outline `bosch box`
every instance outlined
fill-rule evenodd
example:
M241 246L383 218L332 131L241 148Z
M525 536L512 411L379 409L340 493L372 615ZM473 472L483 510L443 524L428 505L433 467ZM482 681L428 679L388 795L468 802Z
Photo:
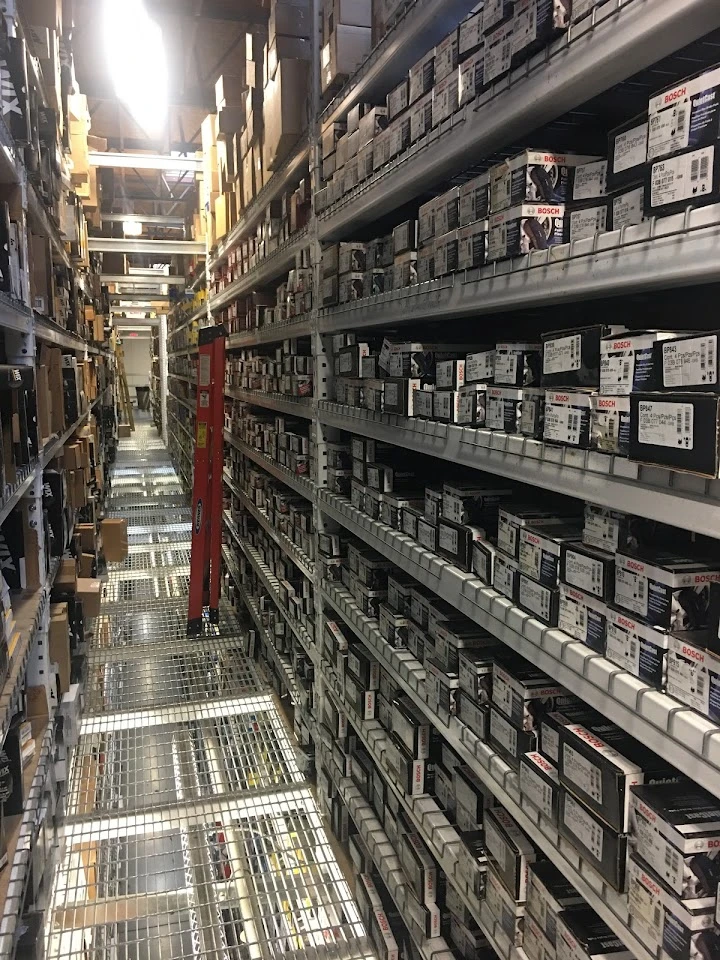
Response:
M640 333L626 333L603 337L600 346L600 393L604 395L617 396L627 395L634 392L655 391L662 387L661 366L655 346L678 335L670 332L656 331L645 331Z
M500 807L487 810L485 818L485 840L488 858L505 888L516 901L523 902L527 899L527 877L529 864L535 861L537 857L536 849L507 811Z
M593 395L591 399L591 447L601 453L626 457L629 453L630 421L630 401L628 396L613 397Z
M544 441L588 450L592 446L591 425L591 393L562 391L546 391L545 416L543 437Z
M523 389L511 387L487 386L486 397L485 424L487 428L499 430L508 433L520 433L522 415Z
M507 890L493 868L491 866L487 871L487 877L485 899L485 904L492 917L499 925L505 935L514 946L523 946L525 922L525 904L516 902Z
M548 626L557 626L559 609L559 589L546 587L529 577L521 573L518 588L518 605L526 612L532 615Z
M609 607L607 621L606 658L626 670L631 674L650 686L660 690L664 689L667 673L667 656L669 645L669 638L668 634L630 617L623 611L618 611Z
M565 787L560 789L558 825L560 835L569 841L599 874L617 891L624 891L628 840L627 836L611 827L579 801ZM560 926L563 917L558 920Z
M520 572L546 587L553 588L557 587L560 579L560 565L561 549L569 542L580 541L582 530L579 524L560 522L556 524L535 526L529 525L520 530L520 543L518 556Z
M545 391L541 388L523 388L522 397L522 409L520 423L520 433L524 436L537 440L542 440L544 428L545 406Z
M507 209L524 205L563 205L571 199L574 170L577 166L598 158L569 154L559 154L547 151L528 149L488 170L490 185L490 213L495 214ZM514 48L518 38L513 36ZM524 4L527 0L518 0Z
M713 906L720 868L720 805L715 798L695 785L686 781L679 783L637 786L632 789L630 800L630 827L634 853L674 895L682 900L693 902L695 906Z
M559 960L568 960L572 957L581 960L633 960L633 956L623 943L598 916L590 907L584 910L567 910L558 917L557 952Z
M716 66L698 73L660 92L651 98L648 105L648 116L649 124L646 159L650 162L682 152L713 146L718 140L720 133L720 67Z
M667 693L678 701L691 707L715 723L720 723L720 659L707 648L704 642L718 642L709 631L692 632L670 636L667 663Z
M559 795L560 788L557 767L536 751L532 751L522 755L520 762L519 782L521 795L525 798L553 824L557 824Z
M558 623L559 628L571 637L586 645L599 654L604 655L606 646L608 611L606 603L593 596L561 582L560 589Z
M717 202L720 195L720 149L716 145L648 163L644 185L645 217L664 216L682 212L689 207L698 207Z
M590 594L599 599L608 602L612 601L614 593L615 565L614 557L583 543L563 543L561 547L560 568L560 580L564 583Z
M542 366L542 343L507 342L496 344L494 362L494 385L519 387L540 386Z
M720 568L711 566L706 563L669 553L645 551L635 556L619 551L616 556L615 579L615 604L653 626L672 631L699 630L707 627L709 622L710 583L720 581Z
M629 451L630 459L697 474L710 478L717 478L720 465L719 452L720 442L720 401L717 396L703 393L650 394L650 393L631 394L630 446Z
M496 553L493 565L493 572L492 587L501 594L514 602L517 602L519 589L519 579L520 575L517 560L500 553Z
M547 860L541 860L529 865L527 904L527 910L537 922L552 946L556 947L557 927L558 918L562 911L586 906L585 901L554 864Z
M718 354L718 332L675 337L657 342L654 346L654 358L660 375L658 384L650 389L659 389L673 391L695 391L709 393L720 393L720 362Z
M539 508L531 504L519 504L511 508L501 507L498 513L498 526L497 547L504 553L516 559L519 557L520 541L520 535L523 528L530 525L534 528L555 525L573 517L570 512L563 515L562 511Z
M648 140L648 124L647 113L631 119L609 132L608 155L607 190L613 191L637 182L643 178L647 158Z
M539 716L555 708L558 699L566 695L565 690L527 662L514 660L506 664L496 660L493 670L493 702L519 729L536 730Z
M472 572L484 583L489 585L493 583L494 566L496 552L496 548L493 544L483 538L482 540L473 542L473 551Z
M488 262L496 261L525 255L537 250L545 250L565 242L565 225L566 209L563 204L527 203L490 216L488 242Z
M537 747L537 733L533 730L526 730L519 728L509 720L502 713L494 704L489 707L489 727L488 744L517 772L524 753L535 751Z

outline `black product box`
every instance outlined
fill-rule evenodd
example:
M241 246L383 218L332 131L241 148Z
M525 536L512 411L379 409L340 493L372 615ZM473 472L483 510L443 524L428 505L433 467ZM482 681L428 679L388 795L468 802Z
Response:
M648 134L648 123L647 114L642 114L622 124L609 132L608 153L607 188L610 193L642 179L647 158Z
M609 826L575 798L569 791L561 787L558 817L559 834L566 839L579 851L610 885L614 890L623 891L625 884L625 870L627 855L628 839L626 835L618 832ZM562 928L562 916L557 924ZM559 929L558 936L562 936ZM632 960L629 953L628 960Z
M442 503L443 495L442 488L435 486L429 486L425 488L425 519L436 525L442 514Z
M620 551L616 555L615 602L617 606L629 612L645 622L664 630L682 631L703 629L709 625L710 583L720 581L720 568L714 568L704 562L657 551L645 551L633 556Z
M629 185L614 192L608 199L608 216L607 227L608 231L620 230L624 227L636 226L645 220L645 187L643 183Z
M563 204L525 204L491 215L489 223L488 248L488 261L492 262L525 255L537 250L545 250L565 242L565 229L566 209Z
M494 367L494 385L499 386L511 386L520 387L539 386L542 373L542 344L537 343L505 342L498 343L495 350Z
M607 194L607 171L608 161L603 159L589 161L574 168L571 199L575 204L604 198Z
M432 741L436 739L436 733L431 725L415 706L408 696L400 694L393 699L391 706L392 718L392 731L403 744L410 755L417 759L430 759Z
M437 553L438 547L438 527L424 519L420 518L417 524L417 539L421 546L433 553Z
M710 794L687 782L633 787L630 798L630 825L634 852L674 895L697 906L712 905L720 875L720 805Z
M720 360L718 354L718 332L704 333L681 336L659 342L654 345L654 358L660 382L650 389L656 389L672 391L695 391L707 393L720 393Z
M442 502L442 517L460 523L478 523L496 528L499 507L511 498L512 492L511 488L488 486L487 482L452 481L443 483Z
M432 393L433 401L433 418L441 422L452 423L457 423L459 418L460 412L459 404L460 396L459 391L447 390L437 390Z
M537 440L542 440L544 428L545 404L545 392L542 388L523 388L522 397L522 410L520 424L520 433L524 436Z
M517 561L499 552L495 556L493 567L493 574L492 585L499 593L516 603L518 598L520 573Z
M716 395L689 393L662 394L639 393L631 395L630 445L629 450L630 459L697 474L710 478L717 478L720 465L718 450L720 443L720 402Z
M484 539L473 543L473 550L472 571L484 584L491 585L493 582L496 547L489 541Z
M435 596L427 589L417 584L411 588L410 595L410 615L413 621L417 624L424 630L428 630L430 604Z
M717 202L720 195L720 153L717 146L687 152L682 154L648 163L645 176L644 209L646 218L654 216L664 216L682 212L689 207L698 207Z
M499 925L504 934L514 946L522 946L524 941L524 932L526 924L525 915L525 905L514 901L493 868L489 867L487 871L485 903L490 915Z
M643 944L656 953L660 949L663 960L692 960L699 956L715 957L720 955L720 936L714 922L714 903L707 907L696 907L678 900L658 883L646 868L631 854L628 863L628 902L633 931L641 935Z
M716 724L720 722L720 658L711 651L711 647L717 648L717 631L691 631L670 636L669 642L668 663L667 693L678 701L691 707Z
M557 824L560 786L557 768L538 751L524 753L520 759L519 785L521 794L553 824Z
M482 831L465 831L459 830L460 841L457 854L457 870L459 875L477 898L481 899L485 896L486 877L488 870L488 860ZM447 889L451 889L449 884ZM475 956L474 951L471 956Z
M560 629L574 639L586 645L601 655L605 655L607 632L608 610L606 603L589 594L561 582L559 604L558 625Z
M395 529L402 530L402 515L404 510L408 508L415 508L423 505L424 501L421 495L413 496L409 491L407 496L395 496L391 494L385 494L380 505L380 521Z
M508 813L502 807L487 810L485 817L485 841L488 859L504 886L516 901L525 902L527 895L527 877L529 864L536 860L536 851L534 846Z
M402 532L414 539L418 540L418 522L423 519L423 511L409 507L402 510Z
M434 785L434 765L428 760L415 758L406 750L404 743L392 732L387 741L387 761L398 782L403 785L405 791L408 796L420 796L426 793L432 792Z
M569 154L561 154L543 150L527 149L489 169L490 193L490 213L496 214L504 210L525 205L562 205L571 200L575 167L598 158ZM518 50L517 41L523 38L513 35L513 50ZM527 9L522 12L531 12L531 5L524 0L519 0Z
M624 944L590 907L583 909L566 910L558 918L556 948L560 957L570 956L579 960L633 960L633 956Z
M456 766L454 772L455 796L457 804L463 807L475 825L472 829L481 829L484 819L485 812L493 803L493 798L487 791L479 777L465 764Z
M565 696L565 690L525 661L506 663L496 660L493 670L493 702L519 729L536 730L539 718L545 713L554 710L558 699Z
M361 720L371 720L375 718L376 712L376 691L366 690L350 673L346 672L344 678L344 695L345 699L352 707L358 715Z
M655 545L676 543L677 529L657 522L586 503L585 508L585 521L583 531L583 542L587 545L613 554L617 551L626 552L636 552L641 549L651 548Z
M483 221L487 219L489 212L489 179L487 171L459 187L459 221L460 227L468 226L478 221Z
M339 373L341 376L356 377L361 377L361 359L370 356L370 347L368 343L357 343L355 344L342 347L338 350L339 366Z
M495 705L491 704L489 708L489 729L487 742L515 771L519 771L520 761L524 753L535 751L538 745L537 735L535 731L527 731L519 728L508 720Z
M579 702L566 704L557 710L544 714L539 720L539 749L541 753L553 762L556 767L559 763L560 751L560 731L563 726L574 723L593 723L600 722L600 716L586 704Z
M372 786L374 762L370 756L364 748L358 747L352 751L351 772L351 778L365 799L370 802L372 795Z
M478 383L467 386L458 391L458 408L457 425L484 427L486 422L486 409L487 385Z
M485 704L480 704L461 690L456 697L456 717L481 740L485 743L489 738L490 708Z
M560 521L556 524L545 524L535 527L531 524L523 527L520 531L520 540L518 558L520 573L532 578L542 585L553 589L557 587L560 579L560 566L561 548L569 542L577 542L581 539L582 529L578 524Z
M460 666L460 655L465 651L478 651L488 655L499 648L496 639L481 627L463 617L461 619L446 621L439 623L434 630L430 629L430 636L435 642L435 656L437 661L442 664L445 671L450 674L459 674Z
M431 386L413 391L412 404L413 416L418 418L429 419L433 419L433 408L434 390Z
M419 834L412 832L402 832L399 839L398 856L404 872L410 883L411 888L422 904L437 902L438 880L437 866Z
M542 335L543 349L542 386L549 389L568 388L599 388L600 382L601 352L601 340L614 332L610 327L603 325L594 325L589 327L553 332Z
M544 441L588 450L592 445L591 422L591 394L586 392L548 391L546 395L544 428L543 437Z
M492 675L494 658L497 654L497 649L491 648L485 649L461 649L458 656L458 672L460 689L466 693L469 697L481 704L489 703L492 696Z
M648 110L649 127L646 159L650 162L682 152L715 145L720 135L720 67L715 66L697 73L662 91L649 99Z
M519 578L518 597L518 605L525 611L547 625L553 627L558 626L559 604L559 588L550 588L521 573Z
M527 904L527 910L537 922L552 946L556 946L558 916L564 911L585 907L585 900L550 860L541 860L529 865Z
M603 551L588 546L582 543L565 543L561 544L560 567L560 580L564 583L604 601L609 602L613 601L615 580L615 558Z
M520 432L522 417L523 389L513 387L488 386L486 394L486 417L485 424L487 428L500 430L509 433L515 434Z
M455 702L459 686L459 679L457 675L446 672L442 664L435 659L427 659L427 650L425 665L426 671L426 686L425 690L427 701L430 707L445 724L449 724L451 716L455 716L456 708Z
M512 18L514 5L513 0L487 0L483 8L483 32L486 34L503 22Z
M552 960L556 955L555 947L547 938L539 925L528 911L525 919L524 928L523 951L529 960Z
M600 345L600 394L612 396L623 396L634 392L653 391L661 388L662 357L658 355L655 345L673 338L675 334L669 332L653 331L646 331L638 333L622 333L616 336L605 336Z
M540 527L556 525L565 519L574 519L570 513L566 517L562 517L557 510L546 510L530 505L523 504L507 508L500 508L498 515L498 533L497 546L504 553L518 560L520 545L520 534L522 529L527 526Z
M654 688L660 690L664 689L667 675L667 661L669 645L669 635L653 627L632 618L627 613L608 607L607 632L605 657Z
M421 390L421 379L385 379L384 398L384 412L405 416L415 416L414 399L416 393Z
M560 781L580 799L583 804L618 832L626 833L628 829L629 815L630 787L645 782L667 781L677 777L676 771L665 761L655 755L642 744L607 721L598 726L577 724L560 726L560 753L558 767Z
M448 389L457 390L464 386L465 382L465 359L455 360L450 359L436 362L436 374L435 387L442 389Z
M551 0L515 0L513 22L513 63L521 63L534 53L550 44L554 39L567 31L570 19L570 4L558 3Z
M347 667L359 682L368 690L375 690L379 689L380 669L380 664L375 657L368 653L361 643L348 643L347 652Z

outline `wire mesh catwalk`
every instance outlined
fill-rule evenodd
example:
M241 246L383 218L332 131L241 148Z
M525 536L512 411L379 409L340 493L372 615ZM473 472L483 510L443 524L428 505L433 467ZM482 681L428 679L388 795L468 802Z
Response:
M188 504L153 426L141 420L132 439L121 441L107 514L127 518L130 543L128 559L110 567L88 657L84 715L72 757L59 866L55 876L45 923L45 956L50 960L278 960L289 955L316 960L364 960L375 955L356 906L327 839L314 797L299 769L288 732L265 680L244 653L244 631L229 606L222 605L219 626L206 623L200 639L186 637L190 524L179 520Z

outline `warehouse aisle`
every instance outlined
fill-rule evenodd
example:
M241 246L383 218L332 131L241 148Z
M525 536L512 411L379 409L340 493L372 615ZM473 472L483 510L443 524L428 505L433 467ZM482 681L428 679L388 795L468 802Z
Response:
M207 624L203 637L189 641L185 635L190 547L190 508L154 425L140 421L132 439L121 441L107 514L128 518L129 554L126 562L112 565L89 659L84 714L72 762L63 840L46 922L46 957L91 960L179 960L183 958L278 958L289 955L357 959L373 955L351 894L331 850L311 790L298 769L291 741L270 693L254 663L242 654L243 634L230 607L223 607L219 628Z

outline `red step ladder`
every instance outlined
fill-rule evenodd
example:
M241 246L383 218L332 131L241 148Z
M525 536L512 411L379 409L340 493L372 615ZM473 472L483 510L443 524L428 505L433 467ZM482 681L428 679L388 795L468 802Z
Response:
M196 425L192 508L192 532L187 634L191 637L202 634L204 608L208 606L210 623L218 625L221 575L222 529L223 497L222 478L224 462L224 399L226 330L222 325L200 329L198 360Z

